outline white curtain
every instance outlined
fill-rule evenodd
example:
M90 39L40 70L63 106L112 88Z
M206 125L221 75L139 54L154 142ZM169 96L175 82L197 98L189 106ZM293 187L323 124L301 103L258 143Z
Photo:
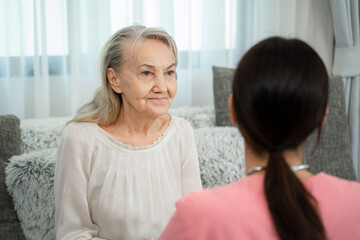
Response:
M109 4L105 1L90 0L84 1L31 0L16 1L0 0L0 114L14 114L21 118L64 116L73 114L79 106L88 100L95 88L99 85L97 61L100 49L110 33Z
M342 77L345 89L345 101L349 124L351 148L352 156L358 181L360 181L360 100L360 6L358 0L330 0L332 11L335 37L336 47L335 45L334 58L333 73Z
M235 67L243 53L255 43L263 38L274 35L302 38L317 50L330 70L332 61L332 27L328 0L148 0L11 0L0 0L0 114L14 114L21 118L66 116L73 115L80 106L90 99L96 87L100 85L98 60L101 47L113 32L125 26L137 23L152 27L161 27L173 35L179 47L178 92L173 106L213 105L212 66Z

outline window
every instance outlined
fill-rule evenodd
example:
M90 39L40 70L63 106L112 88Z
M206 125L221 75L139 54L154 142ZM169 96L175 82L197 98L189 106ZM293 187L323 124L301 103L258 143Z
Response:
M79 10L76 15L78 24L74 27L69 19L70 11L74 11L72 3L65 0L39 1L12 1L0 0L0 41L5 44L0 44L0 77L11 76L34 76L34 58L38 58L41 66L42 57L46 55L50 75L70 74L69 64L70 60L69 52L72 41L81 41L80 49L85 61L89 45L88 32L91 28L88 22L91 12L88 8L91 3L85 0L76 1L76 6ZM133 0L110 0L108 7L111 29L111 34L123 27L135 23L143 24L147 26L160 26L165 28L176 40L179 52L179 68L198 68L200 64L200 55L203 48L222 48L230 49L234 47L234 34L236 27L236 1L229 0L217 2L223 15L223 23L218 24L225 24L224 33L213 34L209 37L204 38L204 19L208 19L209 12L204 12L205 2L201 0L176 0L172 1L150 0L145 1ZM80 31L80 39L73 39L72 31ZM18 71L20 65L23 71Z

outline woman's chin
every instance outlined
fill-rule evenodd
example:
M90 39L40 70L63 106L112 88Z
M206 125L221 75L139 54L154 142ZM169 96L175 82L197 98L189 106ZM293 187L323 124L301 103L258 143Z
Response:
M164 106L166 105L162 106L159 106L155 108L152 108L151 111L151 115L158 117L160 117L168 113L170 106L168 105Z
M148 108L148 112L152 114L152 115L159 116L166 114L167 114L170 108L171 104L171 102L167 102L169 101L165 102L155 102L152 104L147 106Z

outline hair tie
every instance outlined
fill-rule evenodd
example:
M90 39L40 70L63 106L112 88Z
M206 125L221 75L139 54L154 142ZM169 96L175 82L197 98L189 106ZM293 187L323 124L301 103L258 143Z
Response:
M285 148L282 146L270 146L268 149L268 150L270 153L279 152L283 152Z

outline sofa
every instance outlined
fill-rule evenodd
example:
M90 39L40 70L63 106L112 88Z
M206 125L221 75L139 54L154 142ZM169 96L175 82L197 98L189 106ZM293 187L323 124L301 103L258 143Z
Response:
M0 204L1 208L0 219L0 239L54 239L54 213L53 180L57 145L64 127L69 118L28 119L20 120L15 115L2 115L0 119L0 160L1 164L0 173ZM231 82L234 70L229 68L213 67L214 105L202 107L182 107L171 109L169 113L187 119L193 127L198 152L201 177L203 188L210 188L226 184L237 180L245 176L244 151L244 140L237 129L230 121L227 106L227 99L231 89ZM321 171L346 179L355 180L355 174L351 158L348 129L344 105L344 98L342 81L335 77L330 79L329 116L323 128L318 148L314 149L316 138L316 133L312 134L306 141L303 161L310 165L311 172L315 174Z

